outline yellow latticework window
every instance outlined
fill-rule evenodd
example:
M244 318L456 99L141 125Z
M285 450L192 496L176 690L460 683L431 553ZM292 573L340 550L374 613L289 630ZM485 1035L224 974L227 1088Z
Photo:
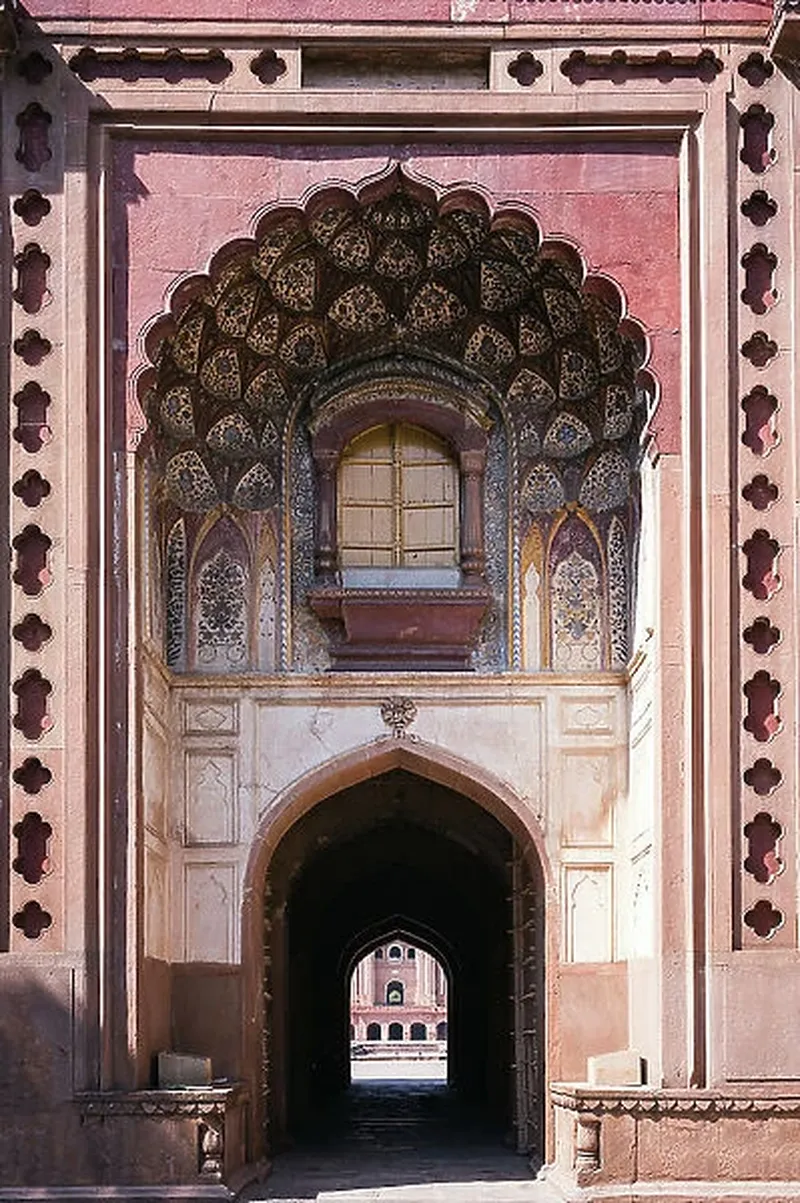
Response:
M458 469L445 443L428 432L410 425L387 425L371 429L353 440L341 458L338 482L338 540L341 567L452 567L458 564Z

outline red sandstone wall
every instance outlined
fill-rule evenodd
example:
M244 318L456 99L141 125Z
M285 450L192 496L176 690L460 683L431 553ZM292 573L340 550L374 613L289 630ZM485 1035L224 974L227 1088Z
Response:
M595 23L605 21L636 23L762 22L768 25L772 11L771 0L671 0L667 3L630 0L395 0L390 4L376 0L227 0L222 9L217 0L174 0L167 8L157 0L62 0L28 0L27 9L36 18L70 17L99 19L140 18L175 21L198 19L219 22L222 11L226 21L357 22L383 21L502 24L549 21L554 22Z
M167 291L179 276L203 271L214 252L229 240L249 235L253 215L272 202L296 202L312 189L334 180L355 183L384 169L392 158L401 160L410 172L441 185L478 185L496 203L519 202L535 211L545 236L563 237L579 246L590 268L613 277L624 288L630 313L648 329L652 347L651 367L661 383L662 401L655 425L662 452L679 451L680 299L677 147L666 143L597 143L590 145L461 145L456 147L260 146L136 141L118 144L115 160L114 265L117 334L128 339L131 369L143 360L138 338L150 319L165 310Z

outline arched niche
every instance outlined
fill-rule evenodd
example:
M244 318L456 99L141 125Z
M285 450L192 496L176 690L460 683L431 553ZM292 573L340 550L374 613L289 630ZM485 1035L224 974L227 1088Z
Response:
M523 667L523 634L518 611L523 547L534 524L547 544L567 513L580 507L597 527L605 555L610 548L615 562L615 595L603 597L602 668L621 665L627 638L609 631L609 623L636 594L632 558L639 532L638 475L642 438L655 398L655 384L644 368L648 348L642 331L625 313L624 298L610 279L589 273L574 246L545 239L530 214L511 205L492 211L482 195L464 188L440 195L398 169L356 190L322 188L302 207L275 206L262 216L251 239L232 242L213 258L208 274L184 280L171 294L171 313L153 325L145 339L152 366L139 377L139 395L151 429L145 442L157 463L164 498L185 513L203 514L218 506L271 519L284 533L276 578L284 632L278 661L284 669L317 670L344 658L348 667L403 667L402 656L359 654L356 630L371 604L372 621L381 616L383 645L397 647L401 632L433 612L433 598L403 598L415 611L392 605L386 589L369 599L343 596L335 524L335 476L342 448L368 421L414 421L445 436L458 458L462 477L461 576L441 605L468 614L454 658L408 654L407 667ZM539 666L553 668L544 637Z

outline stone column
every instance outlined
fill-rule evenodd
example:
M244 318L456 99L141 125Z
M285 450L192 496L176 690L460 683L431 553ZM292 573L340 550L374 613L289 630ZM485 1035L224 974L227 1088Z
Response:
M486 460L485 450L467 450L460 453L460 465L463 496L460 556L462 575L465 584L479 584L483 582L485 567L485 547L483 501L483 484Z
M318 476L317 483L317 526L315 546L315 567L318 584L335 584L338 555L336 509L336 472L339 458L335 451L318 450L313 453Z

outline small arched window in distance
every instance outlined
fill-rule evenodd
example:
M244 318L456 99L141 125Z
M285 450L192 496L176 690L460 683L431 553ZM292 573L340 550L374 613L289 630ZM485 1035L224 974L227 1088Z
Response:
M346 448L340 460L337 490L339 555L342 570L364 570L450 569L456 584L459 559L459 469L446 443L428 431L408 424L377 426L356 437Z
M401 948L397 945L392 945L389 949L388 953L389 959L398 960L402 958L402 952Z
M355 1028L353 1024L350 1024L349 1029L349 1033L350 1033L349 1037L352 1042L355 1038Z
M366 1034L366 1039L369 1041L381 1041L381 1024L373 1022L367 1025Z
M447 1021L440 1021L436 1027L436 1040L442 1041L447 1039L448 1032Z
M404 987L402 982L398 981L390 981L386 987L386 1001L387 1005L402 1006L404 1001Z
M388 1034L388 1039L395 1041L402 1041L403 1037L403 1028L401 1023L397 1022L389 1023Z
M407 948L406 956L408 960L414 960L416 955L416 950L412 946Z
M375 952L375 959L383 959L383 948L378 948Z
M410 1034L410 1039L413 1041L425 1041L427 1038L427 1029L425 1024L420 1022L411 1023Z

